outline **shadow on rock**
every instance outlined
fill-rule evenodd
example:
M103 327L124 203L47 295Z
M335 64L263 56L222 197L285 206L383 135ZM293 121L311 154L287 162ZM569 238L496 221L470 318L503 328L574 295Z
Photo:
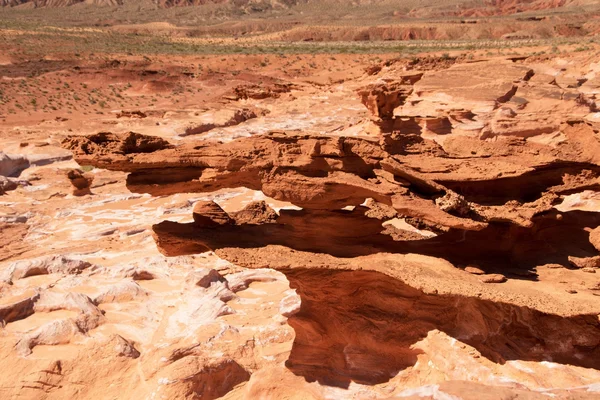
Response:
M460 296L428 295L386 275L370 271L345 271L295 269L283 271L302 299L300 312L289 318L289 324L296 330L296 338L286 366L294 373L303 377L310 382L317 381L322 384L347 388L352 381L363 384L372 385L386 382L400 371L414 365L420 351L412 346L426 337L428 332L437 329L477 349L483 356L496 363L503 363L507 360L550 361L590 368L600 368L600 329L596 315L571 317L567 318L543 313L529 308Z
M195 254L210 250L233 247L246 248L259 248L269 245L280 245L301 251L329 254L338 257L354 257L380 253L413 253L444 258L456 265L476 263L491 272L501 270L507 265L513 265L521 269L532 269L537 266L552 263L569 266L568 256L589 257L597 255L597 250L589 243L589 233L584 229L600 225L600 214L576 211L560 215L555 211L536 216L531 227L523 227L501 221L492 223L482 231L468 231L453 229L436 237L420 240L395 240L390 236L383 233L382 221L365 216L365 208L357 207L354 211L298 210L282 210L275 223L258 224L224 225L209 227L192 223L186 224L167 221L154 225L153 230L159 249L168 256Z

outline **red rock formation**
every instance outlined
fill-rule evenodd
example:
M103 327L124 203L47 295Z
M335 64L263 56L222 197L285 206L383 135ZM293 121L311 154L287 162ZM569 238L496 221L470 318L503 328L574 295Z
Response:
M166 222L154 226L159 246L167 255L187 254L227 247L237 241L253 248L275 243L307 251L324 251L339 255L369 254L380 251L408 251L439 255L459 261L462 244L452 244L456 235L466 235L465 248L478 247L477 257L511 259L525 266L553 258L565 263L570 250L560 245L544 257L541 252L525 253L526 237L535 240L539 226L553 226L558 236L545 238L560 243L559 229L570 229L584 236L585 219L578 216L557 220L550 211L555 195L575 190L586 183L562 180L566 170L576 174L588 169L599 173L592 161L597 157L591 150L599 144L589 145L587 152L572 151L587 144L588 128L584 123L563 127L572 143L559 150L551 150L554 161L545 161L541 151L530 159L517 152L513 158L501 149L499 157L473 158L472 163L513 162L512 169L522 171L508 178L497 179L497 169L479 170L478 177L463 175L459 170L429 173L416 172L417 161L407 156L390 155L376 143L360 139L301 137L278 134L237 140L230 143L208 146L183 145L173 149L169 146L149 153L109 153L107 146L119 148L119 143L126 139L112 134L91 153L84 150L92 148L89 138L72 137L65 142L79 162L103 168L129 171L128 185L131 190L157 194L212 191L222 188L244 186L262 191L275 199L289 201L305 209L301 211L283 211L275 224L234 225L235 216L230 217L213 203L204 204L195 211L196 224L188 225ZM369 198L392 207L400 216L418 218L436 230L449 231L438 238L413 243L394 242L389 236L381 234L383 228L377 220L371 220L360 207L351 212L335 211L347 206L358 206ZM421 162L433 163L447 159L425 154L418 155ZM500 242L487 242L501 232L512 232ZM344 244L337 239L340 226L344 226ZM207 227L205 218L212 224L210 232L203 230ZM586 240L589 256L594 254ZM521 149L526 150L530 145L522 143ZM210 204L217 212L206 209ZM595 217L587 221L594 225Z
M80 196L92 193L90 192L90 187L93 181L93 176L86 174L80 170L71 170L67 172L67 177L73 186L74 188L72 193L76 196Z
M233 221L229 216L219 205L212 201L205 202L199 202L194 205L193 211L194 225L205 228L215 228L221 225L229 225L233 223Z
M25 396L47 387L49 397L117 397L124 392L166 398L220 397L243 398L429 397L492 398L500 396L594 398L600 336L597 273L598 185L600 178L597 132L589 102L580 100L578 80L543 76L543 67L507 60L462 64L457 60L432 65L414 83L406 79L405 63L384 63L376 76L359 74L330 92L338 98L362 92L381 135L375 138L365 110L356 113L355 126L336 126L354 112L360 98L351 98L333 130L321 133L279 132L165 139L133 133L69 136L64 142L80 164L97 166L95 196L82 198L67 197L65 185L46 184L64 172L57 168L25 171L37 187L6 193L2 221L24 225L2 236L2 257L23 258L19 263L2 265L0 317L5 325L0 354L15 363L6 373L3 396ZM322 104L333 115L338 106L315 99L316 85L294 98L263 99L272 110L289 100L294 106ZM31 259L41 251L33 246L72 252L73 257ZM153 114L142 120L119 122L153 129ZM95 375L79 371L91 360L97 360ZM45 201L53 218L37 214ZM14 201L25 194L32 204Z

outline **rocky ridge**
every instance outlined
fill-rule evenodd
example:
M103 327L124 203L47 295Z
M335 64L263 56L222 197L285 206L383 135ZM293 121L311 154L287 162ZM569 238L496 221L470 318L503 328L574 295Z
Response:
M409 7L407 15L413 17L417 17L437 15L453 15L469 17L475 17L512 14L521 12L547 10L572 5L582 5L580 0L529 0L523 1L503 0L497 1L463 2L456 7L441 6L434 3L425 7L411 7L400 4L399 8L403 9ZM219 5L227 5L235 7L244 12L261 12L274 9L288 9L295 6L307 4L312 5L320 3L339 4L339 0L238 0L234 1L228 0L158 0L153 3L165 8L190 6ZM121 6L132 1L121 0L1 0L0 6L30 6L35 8L46 7L66 7L78 4L88 4L100 6ZM374 2L366 2L358 1L354 5L371 4ZM381 4L387 0L379 0Z

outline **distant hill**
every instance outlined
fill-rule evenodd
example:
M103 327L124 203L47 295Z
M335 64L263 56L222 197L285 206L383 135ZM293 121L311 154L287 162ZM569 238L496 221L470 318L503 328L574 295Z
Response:
M66 7L78 4L86 4L102 6L114 6L123 5L123 0L0 0L0 6L31 8L56 7Z
M444 1L426 0L422 1L410 0L391 1L387 0L249 0L151 0L155 5L162 8L214 5L221 5L236 8L246 13L291 8L301 5L361 6L365 6L385 3L397 5L400 10L404 9L408 17L456 16L475 17L513 14L521 12L545 10L575 5L580 6L590 4L597 4L598 0L456 0ZM54 7L66 7L81 4L90 4L100 6L117 6L127 4L134 4L141 0L0 0L0 6L31 8Z
M153 3L163 8L190 6L201 6L209 4L217 4L228 5L244 9L248 8L251 10L259 11L276 8L286 8L294 5L300 0L157 0ZM136 0L0 0L0 6L21 7L39 8L44 7L66 7L78 4L91 4L101 6L114 6L136 3Z

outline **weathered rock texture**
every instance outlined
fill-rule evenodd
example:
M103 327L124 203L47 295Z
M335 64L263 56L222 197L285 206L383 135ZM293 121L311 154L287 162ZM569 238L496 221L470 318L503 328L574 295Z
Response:
M74 188L73 191L73 195L80 196L91 193L90 188L92 184L93 180L93 176L86 174L80 170L71 170L67 172L67 177L70 181Z
M338 63L351 71L342 81L332 79L337 73L324 68L309 78L287 78L290 82L242 73L231 79L184 76L184 83L211 89L185 91L180 111L173 111L169 100L156 99L166 110L144 109L145 118L119 118L118 113L86 115L83 129L65 136L62 124L49 136L48 127L70 122L54 119L29 130L7 130L2 138L7 153L37 161L14 175L25 182L2 195L0 206L0 358L10 363L0 381L0 398L281 399L365 398L497 399L597 398L600 378L599 228L600 224L600 148L597 107L599 65L593 55L578 53L572 56L480 59L445 57L386 60L368 69L351 61ZM247 120L231 118L239 110L270 110ZM194 109L196 98L210 91L215 100ZM208 130L185 136L183 127L200 123ZM131 85L140 92L148 83L145 76ZM84 196L72 196L73 188L87 190ZM114 68L116 75L126 73L119 61ZM329 55L313 59L333 61Z
M495 141L483 156L469 156L470 173L464 166L464 158L423 154L402 156L388 153L379 143L364 139L339 137L329 138L290 135L279 133L205 146L192 144L151 152L122 154L109 152L104 143L119 147L125 137L103 134L108 140L96 144L96 137L71 137L65 141L80 163L130 172L126 182L131 191L161 195L183 192L206 192L242 186L261 191L269 197L303 207L302 211L282 210L276 224L233 225L233 219L213 203L197 204L194 213L195 224L188 225L166 222L154 226L159 246L168 254L182 254L191 252L177 247L194 248L193 253L232 245L238 239L246 246L260 247L272 243L310 251L323 251L342 256L349 256L382 252L413 252L441 256L459 262L468 262L468 257L515 263L525 268L552 262L566 263L566 258L585 251L591 256L596 252L587 239L586 227L595 227L598 216L578 212L558 213L553 207L562 195L584 189L598 175L597 158L600 151L593 129L583 122L563 124L561 129L568 141L559 148L523 142L515 146L501 146ZM443 235L424 241L396 241L382 233L381 221L365 215L368 208L359 206L368 199L390 206L402 217L416 219ZM466 145L480 139L456 138ZM419 165L439 166L431 173ZM564 241L565 232L571 232L571 241ZM340 210L347 206L358 207L351 211ZM502 169L511 171L498 178ZM205 226L213 229L203 234ZM539 245L541 231L545 237Z
M132 135L146 143L154 139L136 134L68 137L63 143L79 163L128 173L127 186L132 192L163 196L182 192L204 193L244 186L274 199L291 203L299 209L270 210L265 204L253 203L240 212L228 213L213 201L195 203L192 223L165 221L152 225L153 235L160 252L168 256L185 256L211 251L234 264L252 268L268 266L284 273L301 298L300 311L289 318L296 335L286 366L294 374L321 385L348 388L354 383L370 386L411 378L422 350L415 343L433 340L432 332L460 339L473 355L501 365L512 359L537 363L545 360L599 370L597 349L600 342L600 326L597 315L600 310L590 291L583 301L562 303L561 296L580 293L572 287L539 295L519 292L509 281L535 278L543 266L554 265L593 272L599 267L596 232L600 222L600 214L561 206L562 199L596 185L600 178L600 143L595 125L587 120L591 106L578 100L579 89L536 80L534 68L507 60L499 63L455 64L440 70L410 74L387 71L385 77L356 90L370 114L377 137L323 136L277 132L219 143L187 142L176 146L165 142L155 149L119 151ZM205 287L213 278L197 276L193 280ZM438 263L441 258L453 264Z

